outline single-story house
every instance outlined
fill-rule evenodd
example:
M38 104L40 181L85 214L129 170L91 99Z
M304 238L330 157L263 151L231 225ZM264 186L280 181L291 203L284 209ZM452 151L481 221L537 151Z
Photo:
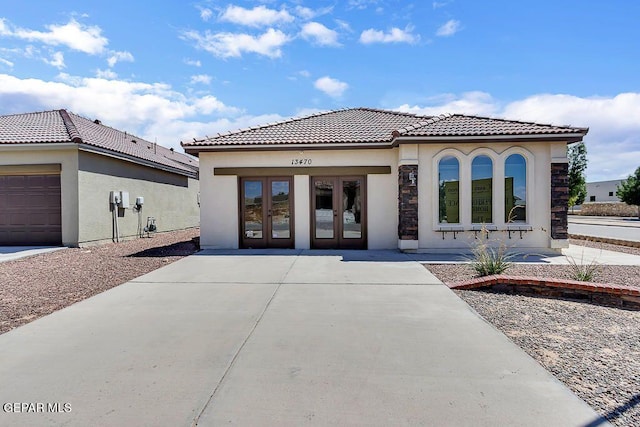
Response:
M408 251L456 251L467 249L476 238L501 238L507 246L521 248L561 248L567 245L568 162L566 145L582 140L588 129L455 114L432 117L368 108L356 108L332 111L222 134L182 144L186 152L200 157L201 187L201 245L206 248L321 248L398 249Z
M191 156L176 152L128 133L104 125L98 120L91 120L63 110L50 111L0 116L0 245L52 245L79 246L137 236L154 219L157 232L197 227L199 223L199 197L198 160Z

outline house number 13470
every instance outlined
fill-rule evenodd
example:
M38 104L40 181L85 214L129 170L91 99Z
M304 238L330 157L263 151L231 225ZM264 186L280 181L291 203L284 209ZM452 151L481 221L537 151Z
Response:
M311 165L312 161L312 159L307 159L309 158L305 159L292 159L291 164L291 165L296 166Z

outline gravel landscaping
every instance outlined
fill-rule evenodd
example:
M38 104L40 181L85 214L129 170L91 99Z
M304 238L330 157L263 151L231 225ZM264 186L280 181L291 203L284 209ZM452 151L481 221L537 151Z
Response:
M150 238L144 238L84 248L67 248L52 252L0 263L0 275L2 282L0 289L0 334L79 301L97 294L182 258L195 252L197 248L194 238L199 237L199 228L179 231L153 234Z
M630 311L565 300L497 293L486 291L456 290L455 293L463 299L485 319L501 331L602 415L618 426L640 426L640 311ZM602 266L595 277L595 281L640 287L640 266ZM555 278L571 278L571 267L558 265L516 264L504 274ZM465 264L425 265L429 270L445 283L462 281L476 276L470 266ZM608 250L618 250L617 246L588 242L587 245ZM637 248L620 248L627 253L640 253Z

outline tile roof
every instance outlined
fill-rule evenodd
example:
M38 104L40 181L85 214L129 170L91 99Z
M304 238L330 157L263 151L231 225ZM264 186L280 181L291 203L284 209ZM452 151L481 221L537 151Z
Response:
M181 144L187 152L196 153L203 147L217 147L234 146L246 148L277 145L304 144L312 145L335 144L361 144L366 145L372 143L393 145L395 140L410 137L423 137L428 140L443 137L529 136L533 137L554 136L562 133L579 141L589 129L566 126L558 126L492 118L454 114L433 117L383 110L364 108L354 108L325 112L301 118L295 118L275 123L220 134L216 136Z
M42 112L0 116L0 145L19 144L75 143L95 147L142 160L154 167L173 169L180 173L194 176L198 170L198 160L186 154L176 152L128 133L103 125L98 121L94 121L63 110L55 110Z
M443 136L447 137L456 136L488 136L537 135L586 133L587 129L567 126L558 126L528 122L455 114L438 116L397 130L397 136Z
M364 108L354 108L320 113L301 118L295 118L262 126L239 130L225 133L206 139L183 143L183 147L218 145L294 144L353 143L368 143L390 141L394 138L391 131L429 118L412 114Z

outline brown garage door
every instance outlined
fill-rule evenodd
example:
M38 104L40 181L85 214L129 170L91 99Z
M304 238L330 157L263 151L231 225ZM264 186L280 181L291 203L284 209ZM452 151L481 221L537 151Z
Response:
M61 194L60 175L47 174L43 175L34 174L22 175L0 175L0 245L60 245L62 241L61 234Z

